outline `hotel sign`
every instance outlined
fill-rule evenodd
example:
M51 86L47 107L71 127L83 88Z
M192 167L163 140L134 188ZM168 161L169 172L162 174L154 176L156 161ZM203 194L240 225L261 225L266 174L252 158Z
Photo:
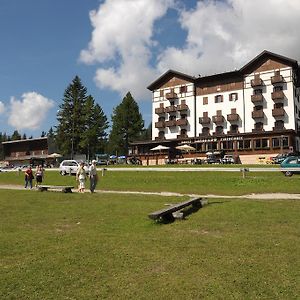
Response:
M234 136L230 137L226 137L216 138L217 137L211 138L195 139L194 141L190 140L191 141L185 141L185 143L189 142L190 143L204 143L209 142L226 141L234 141L243 140L243 137L241 136Z

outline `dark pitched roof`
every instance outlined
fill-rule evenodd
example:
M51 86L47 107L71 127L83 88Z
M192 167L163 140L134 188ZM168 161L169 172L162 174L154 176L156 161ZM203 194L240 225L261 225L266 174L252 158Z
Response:
M295 60L278 54L265 50L262 52L245 65L239 70L241 73L245 73L255 65L266 58L273 58L277 60L281 61L289 65L297 68L298 66L298 62Z
M38 138L26 139L18 140L14 140L10 141L2 142L2 144L6 144L21 143L28 142L37 141L41 141L49 139L46 137L40 137Z
M189 75L176 71L170 69L162 75L156 80L150 84L147 88L148 89L152 91L158 87L164 82L166 78L170 77L173 75L191 82L194 82L195 78L195 77Z

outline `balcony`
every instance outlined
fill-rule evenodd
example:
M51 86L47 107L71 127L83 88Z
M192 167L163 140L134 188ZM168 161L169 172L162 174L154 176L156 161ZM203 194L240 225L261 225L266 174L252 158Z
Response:
M236 113L231 113L233 114L228 114L227 117L227 121L231 122L235 122L239 120L239 115Z
M260 78L256 78L252 80L251 81L251 87L258 87L263 85L263 80Z
M238 129L233 129L235 130L229 130L228 129L227 134L238 134L239 133Z
M256 110L252 112L252 117L253 119L260 118L264 118L264 113L262 109L260 110Z
M252 133L260 133L264 132L264 129L262 128L254 128L256 129L252 129Z
M188 138L188 135L186 134L179 134L181 135L177 135L177 139L181 139Z
M173 91L172 92L166 93L165 97L167 98L165 99L171 100L175 98L177 98L177 94Z
M177 105L177 111L185 111L189 109L188 105L186 104L179 104L181 105Z
M273 127L273 131L283 131L287 129L282 125L283 126L277 126Z
M176 112L177 110L176 106L172 105L167 107L166 106L165 111L167 113Z
M220 115L215 115L217 116L213 116L212 119L215 124L220 124L224 123L225 119L224 116Z
M168 127L172 127L176 126L176 120L168 120L170 121L165 121L165 126Z
M253 104L254 102L254 104L263 102L263 95L261 94L257 94L255 95L251 95L251 100Z
M159 136L154 138L156 139L154 140L165 140L167 139L163 136Z
M164 114L165 112L165 108L163 107L158 107L160 108L155 108L155 114Z
M271 83L273 84L282 83L284 82L283 77L282 75L274 75L276 76L272 76L271 79Z
M159 121L155 123L155 128L165 128L165 121Z
M185 119L181 118L183 119L179 119L176 121L176 125L179 126L184 126L188 125L188 123L187 119Z
M284 108L276 108L272 109L272 116L275 117L284 117L285 113L285 112Z
M282 91L274 91L276 92L272 92L271 95L272 99L274 102L278 102L279 100L279 102L283 100L284 98L284 92Z
M209 125L211 122L211 118L207 117L199 117L199 123L202 125Z

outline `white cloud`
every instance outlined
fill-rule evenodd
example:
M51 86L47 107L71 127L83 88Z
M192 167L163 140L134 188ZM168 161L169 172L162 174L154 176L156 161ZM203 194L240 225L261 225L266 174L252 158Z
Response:
M203 74L211 74L215 72L222 72L238 68L238 69L265 49L296 59L300 58L298 50L300 45L298 30L300 23L299 12L300 14L300 2L292 0L253 0L249 1L239 0L228 0L227 2L215 1L199 1L195 9L188 11L183 11L180 16L180 21L181 25L188 33L186 44L180 48L169 48L160 53L158 67L161 72L169 68L173 68L187 72L192 75Z
M22 129L32 129L34 130L39 128L43 122L46 117L48 110L54 106L54 102L51 100L35 92L29 92L25 93L21 96L22 100L18 100L12 97L10 101L10 114L8 120L9 124L19 130Z
M150 83L157 74L155 69L150 67L149 62L151 58L151 49L155 44L152 38L154 22L163 16L172 4L173 0L107 0L104 4L100 5L98 11L93 11L89 14L93 28L92 37L87 50L81 51L80 60L86 63L100 63L109 62L118 66L107 68L98 68L95 78L96 84L101 87L107 87L123 93L129 90L133 93L134 97L145 97L146 87L145 83Z
M198 1L196 7L185 10L182 5L179 10L175 3L186 4L184 0L106 0L98 9L91 12L90 17L93 28L92 37L87 49L81 51L80 60L88 64L100 64L95 76L95 83L101 88L109 88L123 94L129 89L137 100L149 98L146 87L161 74L169 69L173 69L184 72L190 75L206 75L238 69L265 49L300 61L300 54L298 50L300 46L298 30L300 26L300 2L293 0L254 0L248 1L242 0L212 1L208 0ZM165 16L169 9L178 9L179 18L178 23L187 34L185 42L181 47L169 47L163 48L159 41L153 41L153 35L157 20ZM152 57L154 48L158 57Z
M0 114L3 113L4 113L5 109L5 107L4 103L0 101Z

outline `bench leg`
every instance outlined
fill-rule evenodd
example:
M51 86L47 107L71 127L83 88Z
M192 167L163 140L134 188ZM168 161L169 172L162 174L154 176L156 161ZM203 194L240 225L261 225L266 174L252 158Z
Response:
M161 220L166 223L170 223L174 221L175 219L172 213L168 213L170 214L166 214L161 217Z
M61 191L63 191L63 193L72 193L72 192L71 188L65 188Z

